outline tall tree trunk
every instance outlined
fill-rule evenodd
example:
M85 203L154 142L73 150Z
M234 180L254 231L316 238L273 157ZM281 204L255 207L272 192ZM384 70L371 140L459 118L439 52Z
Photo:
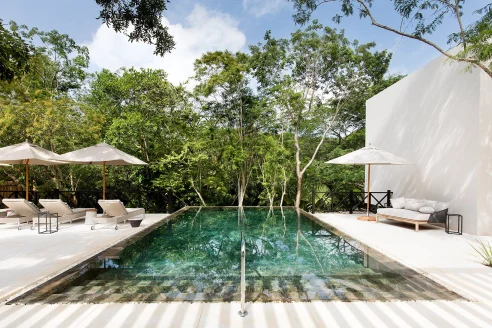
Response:
M245 173L243 169L239 174L238 181L238 206L242 207L246 191L247 183L246 171Z
M295 157L296 161L296 168L297 184L297 188L295 206L298 210L300 208L302 188L303 169L302 171L301 166L300 153L301 151L299 143L298 129L299 123L298 123L295 129L294 138L296 153Z
M296 196L295 207L299 209L300 208L302 193L302 183L303 175L301 172L301 174L297 176L297 191Z
M200 192L199 191L195 186L193 179L189 180L191 181L192 188L193 188L195 192L198 196L203 206L207 206Z
M283 177L284 178L283 181L282 192L280 202L280 207L284 206L283 205L283 201L286 194L287 184L287 178L285 168L282 167Z
M296 162L297 186L297 190L295 207L299 210L302 194L302 184L303 176L306 171L314 161L325 139L328 132L331 128L337 117L342 102L340 99L337 105L335 114L325 129L318 144L311 157L307 164L301 169L301 162L300 155L301 151L299 141L299 136L298 131L300 123L298 120L295 130L294 137L295 146L296 150Z

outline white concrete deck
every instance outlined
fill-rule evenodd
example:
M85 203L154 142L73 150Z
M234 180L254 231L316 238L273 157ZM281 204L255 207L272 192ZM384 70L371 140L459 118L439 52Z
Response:
M482 266L473 255L467 242L473 242L474 237L446 235L443 230L423 229L417 234L412 228L393 223L377 223L356 221L356 215L322 215L318 217L376 249L400 260L431 277L439 277L450 288L463 292L477 301L454 301L372 302L259 303L247 304L248 315L244 318L238 317L239 303L174 303L156 304L32 305L0 305L0 327L283 327L472 327L492 327L492 300L488 294L492 293L492 269ZM27 264L17 263L17 256L4 250L4 231L0 229L1 254L16 259L9 275L1 275L2 288L6 277L24 274L39 267L46 267L45 259L37 264L35 256L28 253L21 253L19 258L24 258ZM78 252L61 250L53 244L49 249L55 254L61 267L82 255L84 247L77 248ZM89 232L84 229L70 235L73 240L81 239L81 246L94 241ZM117 238L115 230L100 231L102 238ZM19 245L15 247L29 248L29 245ZM14 227L9 236L18 232ZM132 232L130 227L120 231ZM74 243L68 239L59 242ZM55 236L39 236L48 239ZM32 239L22 238L26 243ZM7 267L6 261L0 269ZM14 237L9 241L21 240Z
M105 228L103 224L97 225L94 231L90 230L90 225L85 225L83 220L76 221L72 224L61 224L58 232L47 235L38 234L37 230L30 230L29 226L23 224L23 229L19 231L15 225L0 225L0 302L5 302L8 296L16 293L46 277L50 277L64 270L69 266L73 266L93 255L131 235L141 231L150 225L164 218L168 214L147 214L140 227L132 228L129 223L119 225L118 231L111 227Z
M247 306L248 315L242 318L237 314L239 303L175 303L153 304L47 305L32 305L0 306L0 327L78 327L106 327L110 328L119 327L208 327L212 328L225 327L277 327L281 328L314 327L387 328L402 327L479 327L490 328L492 324L492 305L488 303L478 303L459 301L449 302L443 301L427 302L354 302L346 303L336 302L288 303L254 303Z
M415 232L413 225L389 220L381 220L380 223L356 220L358 215L336 214L317 214L316 216L326 222L376 250L397 260L469 299L477 301L492 301L492 268L483 265L470 244L477 245L476 236L466 235L456 235L446 234L443 229L422 225L420 232ZM482 240L492 243L492 237L478 237Z

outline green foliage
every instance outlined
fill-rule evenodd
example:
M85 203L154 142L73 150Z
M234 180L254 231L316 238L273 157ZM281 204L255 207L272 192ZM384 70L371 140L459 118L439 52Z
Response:
M426 43L451 59L467 63L472 66L477 66L492 77L492 64L490 60L492 56L492 47L490 42L492 35L492 4L488 4L474 13L482 16L474 23L467 27L463 25L462 21L464 0L396 0L388 1L387 4L392 3L394 11L402 19L398 26L391 26L381 23L380 17L376 17L372 10L373 0L286 0L294 3L295 10L294 19L298 24L305 24L309 21L312 14L320 5L328 3L338 2L340 12L333 15L333 22L341 23L343 16L357 15L361 18L368 18L373 25L400 35ZM457 32L450 34L447 42L452 46L459 46L463 50L456 54L442 48L436 43L431 41L428 36L432 34L444 23L446 19L453 19L458 28ZM413 26L413 31L407 32L406 27Z
M175 200L176 205L294 205L298 193L297 165L302 166L302 207L311 202L311 191L360 190L364 179L363 167L329 166L323 162L364 146L365 101L400 78L385 76L391 57L386 51L374 51L374 43L362 44L347 39L342 31L326 28L315 21L309 27L295 31L289 39L274 39L267 31L264 44L252 45L250 54L221 51L205 53L195 62L194 92L168 82L165 70L122 68L114 72L104 69L93 74L88 73L89 51L69 37L56 31L46 32L11 22L9 30L0 36L13 47L8 54L10 62L2 66L6 73L0 85L0 147L28 140L60 154L104 141L151 164L137 167L108 167L108 190L128 198L132 206L160 206L145 197L147 191L164 191L168 200ZM31 183L37 190L101 188L100 167L72 165L68 166L31 166ZM3 174L1 179L23 185L23 167L0 167ZM18 62L14 54L20 54L24 63ZM133 7L145 2L127 3ZM259 85L258 90L251 89L255 82Z
M167 8L167 4L170 0L96 0L96 2L102 9L98 18L118 32L126 34L131 42L136 41L141 41L146 43L155 45L155 49L154 54L162 56L173 49L175 45L173 38L169 33L168 28L162 24L162 14Z
M492 69L492 3L491 3L476 11L477 14L484 15L474 23L469 26L464 32L466 42L462 51L457 56L461 58L472 58L482 63L489 63L488 67L491 71ZM459 35L456 33L450 35L448 43L454 42L459 44Z
M267 122L269 108L261 106L258 100L248 85L249 81L248 75L250 71L249 58L246 54L217 51L205 54L195 62L195 77L198 83L195 89L195 94L211 130L222 129L221 139L216 140L214 134L212 137L220 151L221 160L227 169L231 171L228 175L237 177L237 184L231 184L231 189L236 188L238 204L242 205L245 198L251 175L258 162L256 147L260 130Z
M32 48L19 34L15 29L5 29L3 22L0 18L0 80L5 81L12 81L15 77L19 77L29 70L29 63L32 53Z
M476 247L470 244L471 246L482 259L484 264L492 267L492 247L490 243L486 243L480 240L481 239L476 239L477 243L478 242L479 246Z
M373 51L375 43L359 44L356 40L352 42L345 37L344 32L324 27L315 20L304 29L299 29L292 34L290 39L273 39L268 31L265 36L265 43L256 45L250 47L251 53L252 72L260 85L260 92L279 113L277 125L281 125L283 130L289 133L291 143L285 147L293 147L291 155L297 178L297 186L296 204L300 205L303 199L302 193L305 174L308 184L313 187L317 185L312 177L317 175L308 171L319 155L325 152L325 140L329 134L337 135L339 142L364 126L365 108L365 100L377 90L387 71L391 57L386 51Z

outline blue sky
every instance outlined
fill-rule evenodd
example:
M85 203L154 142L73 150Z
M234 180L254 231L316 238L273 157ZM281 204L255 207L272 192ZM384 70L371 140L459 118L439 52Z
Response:
M270 29L275 37L286 37L297 28L292 19L293 10L292 4L284 0L171 0L165 15L165 22L175 36L178 48L171 54L162 59L152 55L152 47L144 44L129 44L126 38L101 25L100 21L95 19L100 11L94 0L0 0L0 16L5 22L12 20L30 27L36 26L42 30L55 30L68 34L78 42L89 47L91 58L91 70L98 70L102 68L116 69L122 66L161 68L169 72L170 80L174 82L183 82L192 74L193 62L202 52L216 50L247 51L248 45L261 42L266 31ZM413 72L430 60L438 56L438 52L427 45L404 38L370 25L367 19L362 20L357 17L345 18L340 25L333 24L331 18L338 9L337 4L324 4L314 15L322 24L341 29L345 29L347 37L352 40L357 39L361 42L375 41L379 50L387 49L394 53L389 72L407 74ZM392 10L391 4L385 0L375 0L374 11L376 18L390 25L399 26L399 20ZM446 35L457 30L455 21L447 21L430 38L441 46L446 48ZM463 21L466 26L477 18L472 12L490 2L490 0L468 0L464 6L465 15Z

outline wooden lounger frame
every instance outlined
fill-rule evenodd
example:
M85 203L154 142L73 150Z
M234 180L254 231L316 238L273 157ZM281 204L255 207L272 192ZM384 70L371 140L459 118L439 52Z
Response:
M426 224L429 222L426 220L413 220L399 217L387 215L385 214L377 214L376 217L376 222L379 222L379 217L381 217L392 220L399 221L407 223L414 224L415 226L415 231L418 232L419 230L419 225L422 224Z

